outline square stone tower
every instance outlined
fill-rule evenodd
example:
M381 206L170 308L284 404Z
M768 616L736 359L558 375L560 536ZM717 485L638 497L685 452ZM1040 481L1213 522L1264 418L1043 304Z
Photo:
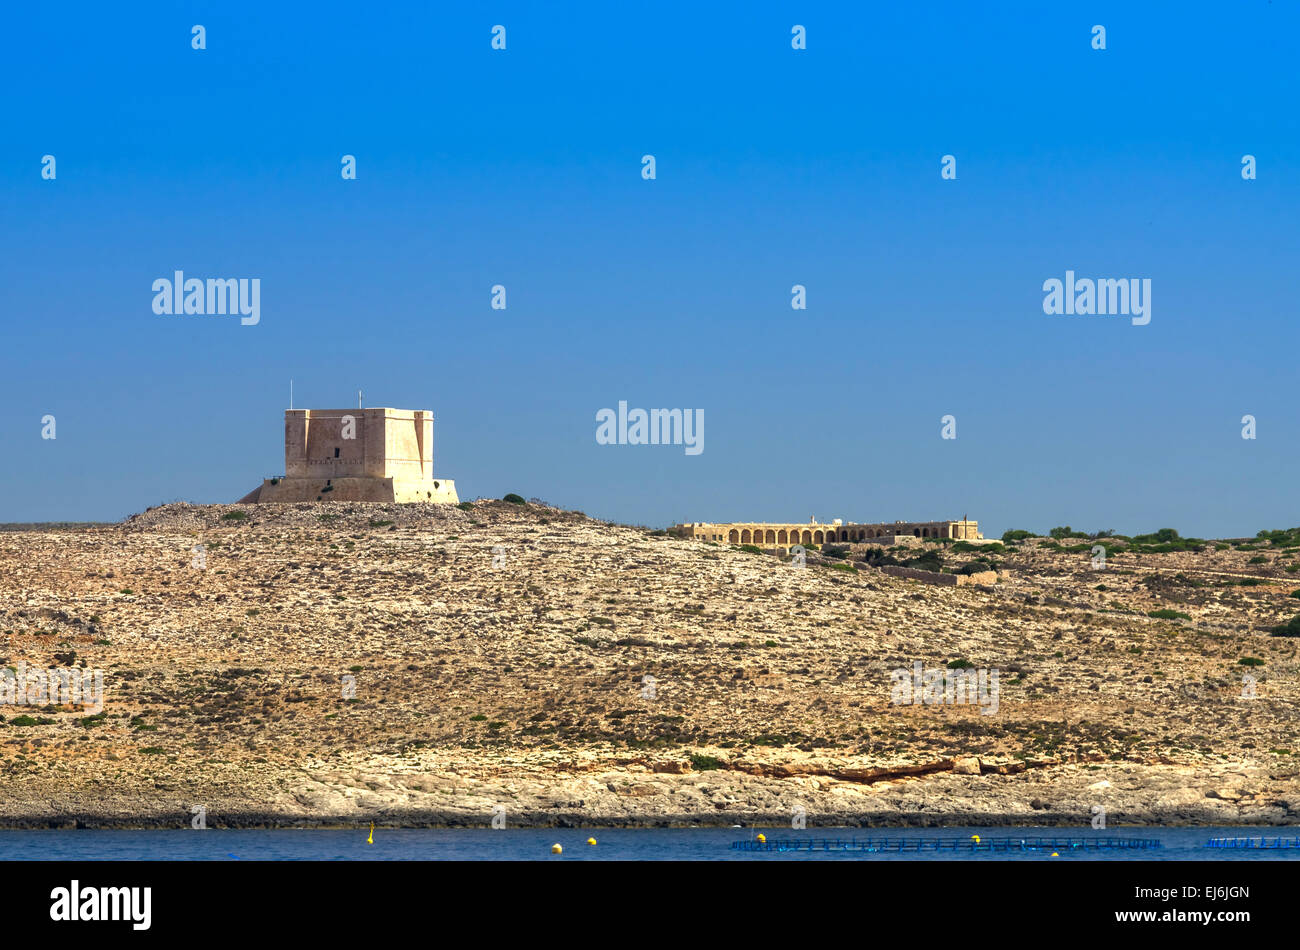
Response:
M363 501L456 503L458 499L453 481L433 477L433 415L430 411L387 408L343 410L287 410L285 414L285 475L266 479L261 487L243 498L240 502Z

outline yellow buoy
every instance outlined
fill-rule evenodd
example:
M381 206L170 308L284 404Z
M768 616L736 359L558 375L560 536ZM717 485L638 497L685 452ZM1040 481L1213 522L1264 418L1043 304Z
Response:
M974 840L976 844L980 843L980 839L981 840L979 835L971 835L972 839Z
M1058 857L1059 855L1059 853L1057 852L1053 852L1051 856L1054 857Z
M766 843L766 838L764 834L761 833L757 835L757 841L761 843Z
M598 843L594 837L589 837L586 843L590 846L594 846Z
M370 834L367 843L371 845L374 843L373 838L374 824L375 823L371 822L370 829Z
M551 848L551 852L554 854L558 854L562 853L562 846L558 843L554 843Z

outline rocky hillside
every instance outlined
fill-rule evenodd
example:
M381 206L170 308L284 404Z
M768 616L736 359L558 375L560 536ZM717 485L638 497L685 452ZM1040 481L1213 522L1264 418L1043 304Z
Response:
M107 696L102 711L57 705L0 706L0 823L189 826L192 806L205 806L209 826L307 823L478 824L502 813L507 824L786 824L801 809L809 825L1007 823L1087 826L1100 806L1109 825L1184 822L1278 824L1300 821L1300 712L1296 639L1271 632L1300 611L1294 550L1205 549L1157 554L1116 554L1095 571L1088 554L1032 539L993 555L1001 574L997 584L941 588L887 575L861 562L812 559L802 570L779 558L602 522L537 504L482 502L458 507L329 503L285 506L161 506L112 526L0 532L0 667L102 669ZM925 670L997 671L997 705L897 704L892 672L920 662ZM977 554L945 550L944 567L957 568Z

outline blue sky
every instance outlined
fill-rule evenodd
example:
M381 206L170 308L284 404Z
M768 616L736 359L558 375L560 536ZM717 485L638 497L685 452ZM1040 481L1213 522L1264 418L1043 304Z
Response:
M310 13L255 4L27 5L9 12L0 48L6 117L0 132L0 273L3 307L0 521L109 519L167 501L231 502L283 467L283 414L292 377L298 408L385 405L435 411L435 467L467 498L515 492L621 521L979 518L986 535L1055 526L1229 536L1299 524L1296 298L1300 172L1294 3L971 5L959 9L812 3L601 5L320 5ZM261 321L153 314L151 283L179 268L189 276L261 278ZM1044 280L1078 276L1152 279L1152 320L1043 314ZM704 409L706 447L597 445L595 413L622 400L634 407ZM790 309L792 285L807 286L807 311ZM507 310L489 308L491 285L507 287ZM191 50L191 25L206 26L207 50ZM1256 155L1258 180L1241 179L1242 155ZM792 25L807 27L807 50L790 49ZM357 180L340 178L342 155L357 156ZM940 179L942 155L957 157L957 180ZM641 179L641 155L656 156L657 180ZM507 50L489 48L494 24L507 27ZM943 415L957 417L957 439L940 438ZM1244 414L1257 417L1258 438L1240 438ZM1106 26L1106 50L1091 49L1092 25ZM57 417L57 439L40 438L45 413ZM57 179L41 179L44 154L56 156Z

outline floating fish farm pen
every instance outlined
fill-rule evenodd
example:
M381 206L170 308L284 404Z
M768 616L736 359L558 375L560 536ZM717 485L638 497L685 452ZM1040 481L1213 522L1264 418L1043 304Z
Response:
M1300 848L1300 837L1276 837L1226 837L1212 838L1207 841L1205 847L1210 848L1233 849L1275 849Z
M1001 837L960 838L950 837L904 838L853 838L811 838L732 841L731 849L744 851L817 852L843 851L873 853L964 852L1073 851L1145 850L1162 848L1159 839L1100 837L1093 838Z

